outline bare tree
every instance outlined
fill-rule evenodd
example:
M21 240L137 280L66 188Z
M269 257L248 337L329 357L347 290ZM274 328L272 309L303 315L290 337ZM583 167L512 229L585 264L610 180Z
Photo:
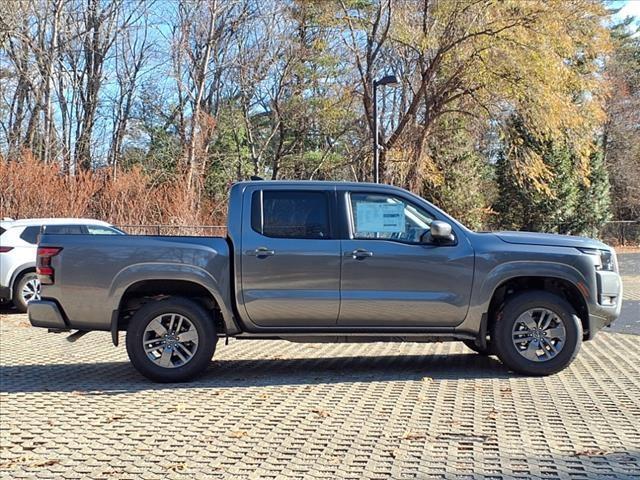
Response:
M109 162L112 167L114 179L117 173L118 160L122 152L122 148L133 106L142 71L148 59L152 45L149 39L149 19L146 12L137 24L123 31L115 43L114 68L117 86L113 107L113 126L109 154ZM145 9L152 7L152 2L144 5Z

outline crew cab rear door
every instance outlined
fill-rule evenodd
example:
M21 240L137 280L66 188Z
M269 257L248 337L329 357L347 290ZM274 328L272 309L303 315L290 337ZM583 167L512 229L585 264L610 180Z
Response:
M356 189L338 192L340 209L347 212L348 236L342 243L341 305L338 325L344 327L414 327L418 328L451 327L460 324L465 318L469 304L473 277L474 251L461 230L454 228L455 241L445 245L421 243L420 238L436 215L410 197L397 192L388 192L383 189L369 190Z
M305 187L288 188L268 185L246 192L243 205L243 212L250 211L250 215L243 214L241 256L241 297L248 317L252 323L261 327L275 327L336 326L340 301L340 240L336 238L332 226L332 213L335 202L335 188L330 190Z

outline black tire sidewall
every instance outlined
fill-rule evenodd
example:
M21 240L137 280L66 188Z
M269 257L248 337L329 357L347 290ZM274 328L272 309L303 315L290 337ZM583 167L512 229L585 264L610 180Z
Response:
M552 293L541 291L532 291L518 294L507 300L494 325L492 333L493 347L503 363L516 372L528 375L548 375L556 373L569 365L578 353L581 346L583 334L582 324L574 309L566 300ZM515 322L521 314L532 308L545 308L552 311L560 317L564 325L566 333L565 343L560 353L552 359L544 362L535 362L527 359L518 352L512 341L512 329Z
M131 318L127 329L126 342L127 351L130 359L135 368L143 375L151 380L162 383L181 382L187 381L201 373L207 368L213 355L217 341L217 337L213 320L210 314L196 302L180 297L172 297L163 300L155 301L143 305ZM164 368L157 365L148 358L143 348L143 337L145 329L149 322L163 313L178 313L188 318L196 329L199 337L198 346L193 358L183 366L172 368Z
M24 286L29 280L38 278L36 272L28 272L23 274L22 274L15 286L14 293L13 303L17 310L23 313L27 311L27 304L22 297L22 290Z

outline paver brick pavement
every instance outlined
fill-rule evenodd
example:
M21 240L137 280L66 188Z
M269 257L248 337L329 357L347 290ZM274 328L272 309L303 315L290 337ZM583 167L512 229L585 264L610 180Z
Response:
M0 478L339 478L406 479L447 478L640 478L640 336L603 332L586 344L572 366L558 375L542 378L522 377L509 372L494 358L473 354L460 343L424 344L297 344L278 341L232 341L227 347L221 341L207 374L191 384L156 385L139 376L128 362L124 348L111 346L109 333L94 332L73 344L44 330L30 328L25 316L12 315L0 320Z

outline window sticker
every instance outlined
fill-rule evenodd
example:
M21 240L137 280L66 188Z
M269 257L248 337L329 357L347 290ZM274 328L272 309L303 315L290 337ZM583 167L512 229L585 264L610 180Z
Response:
M374 202L358 202L356 205L356 231L359 233L396 233L405 231L405 219L404 204L401 203L393 204Z

